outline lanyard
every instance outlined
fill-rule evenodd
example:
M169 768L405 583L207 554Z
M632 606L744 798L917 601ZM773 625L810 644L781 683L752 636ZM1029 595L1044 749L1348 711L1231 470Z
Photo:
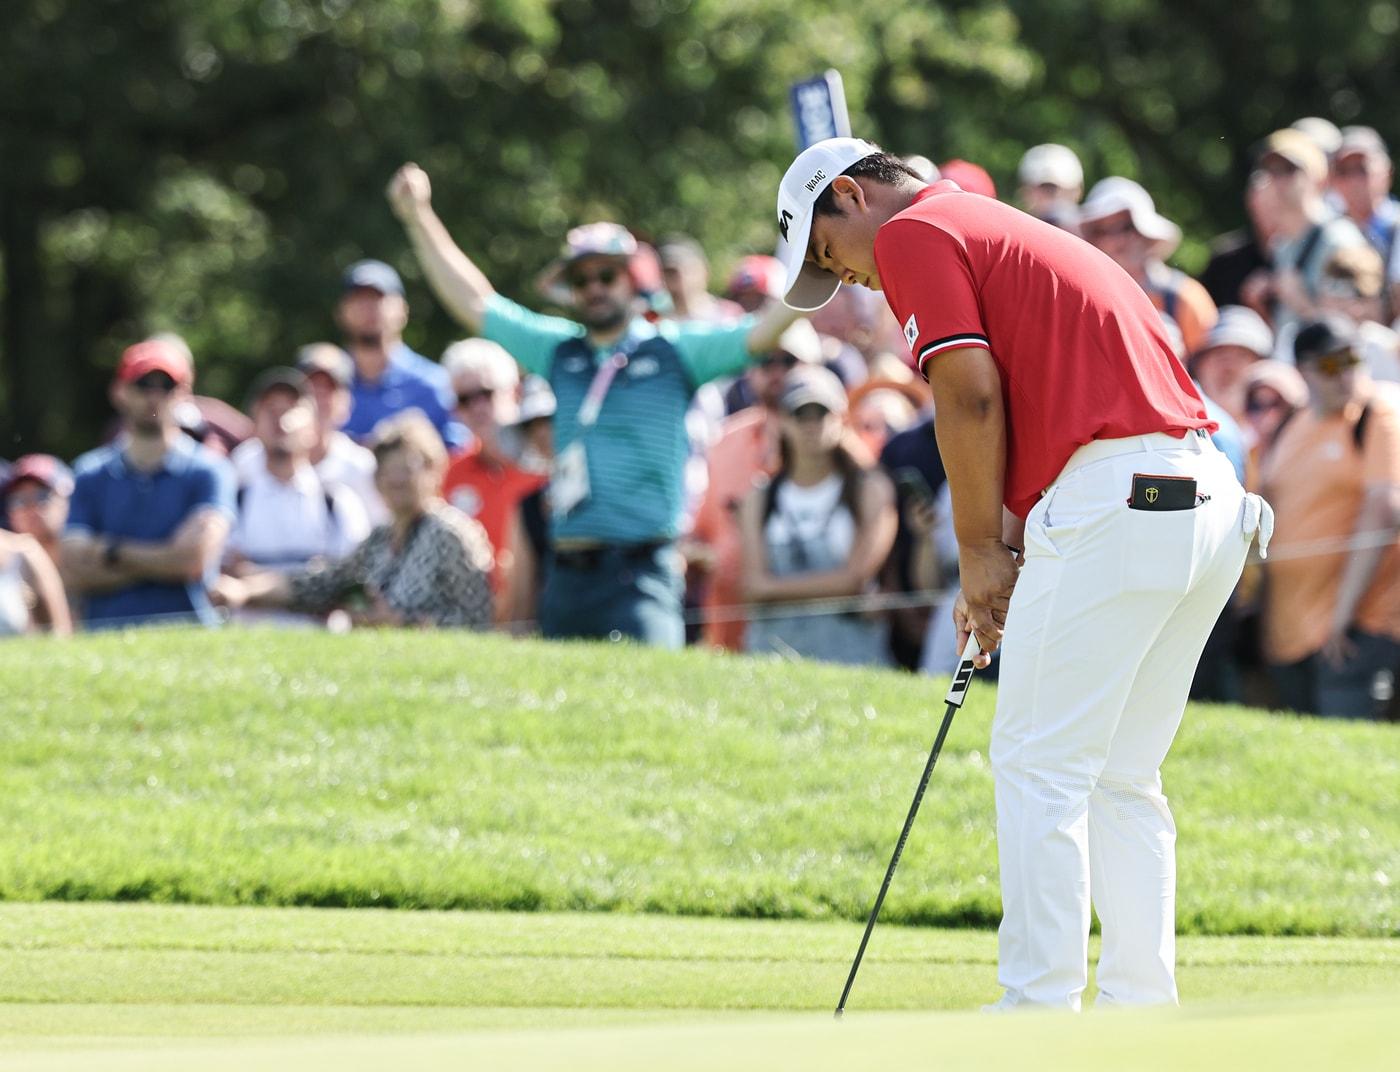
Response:
M586 430L592 427L597 421L604 399L618 372L628 364L630 354L636 350L644 340L633 335L623 341L615 352L610 355L599 367L592 380L579 410L577 420L581 429Z

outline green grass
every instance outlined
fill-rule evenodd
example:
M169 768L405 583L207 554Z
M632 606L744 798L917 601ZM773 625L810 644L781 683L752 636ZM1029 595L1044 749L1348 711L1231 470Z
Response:
M500 914L123 905L0 905L0 1068L278 1068L337 1067L483 1067L697 1067L726 1050L735 1068L841 1067L836 1057L875 1053L896 1058L936 1045L940 1065L981 1057L993 1067L1051 1038L1059 1059L1088 1045L1128 1048L1132 1031L1158 1037L1168 1053L1233 1044L1257 1034L1281 1057L1297 1058L1322 1038L1371 1051L1384 1039L1396 1040L1393 1000L1400 995L1400 939L1189 937L1181 941L1179 977L1186 1009L1178 1014L1092 1016L1071 1030L1058 1019L890 1016L891 1010L971 1009L995 996L995 936L982 931L881 928L876 932L844 1022L835 1028L829 1018L861 930L857 924L604 915Z
M560 911L587 910L807 919L864 918L942 711L940 685L899 675L591 645L549 645L467 635L399 633L349 635L173 631L82 638L66 644L8 641L0 655L0 898ZM1400 935L1400 811L1400 734L1390 727L1301 721L1234 709L1193 708L1164 774L1180 825L1180 924L1186 933ZM987 927L999 917L987 740L994 691L979 681L955 724L883 916L887 922Z

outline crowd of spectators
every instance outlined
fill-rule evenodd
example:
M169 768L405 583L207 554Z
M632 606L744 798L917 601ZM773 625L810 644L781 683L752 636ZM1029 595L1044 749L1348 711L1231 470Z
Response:
M387 191L434 295L470 335L432 361L403 342L410 313L399 273L379 260L349 265L333 313L339 340L310 343L257 377L240 410L197 394L194 356L175 335L135 341L122 355L110 386L115 432L72 464L34 453L0 465L0 634L184 621L308 627L454 626L716 648L944 673L956 659L946 608L957 587L957 556L930 395L881 296L851 285L808 320L781 305L779 265L760 253L743 257L717 289L703 248L682 234L647 244L616 222L579 226L538 280L539 297L564 315L541 315L501 295L433 213L428 175L406 164ZM1148 294L1220 428L1215 438L1246 484L1273 503L1278 523L1269 559L1250 568L1215 630L1196 675L1194 696L1354 718L1391 717L1400 655L1400 257L1389 151L1374 130L1305 119L1260 141L1242 200L1244 227L1217 239L1198 278L1170 264L1183 235L1138 182L1108 175L1087 188L1080 159L1065 145L1035 145L1022 158L1014 200L1028 212L1097 246ZM973 194L997 196L985 170L952 160L940 170ZM932 182L941 172L924 157L909 160Z

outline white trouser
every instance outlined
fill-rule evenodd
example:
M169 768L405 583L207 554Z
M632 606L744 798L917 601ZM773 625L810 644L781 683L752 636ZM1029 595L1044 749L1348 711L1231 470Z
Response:
M1026 558L1008 612L990 754L995 780L1003 911L998 979L1008 992L1002 1002L1078 1009L1086 982L1091 897L1102 924L1103 942L1097 978L1101 1002L1119 1004L1175 1003L1175 829L1158 771L1183 715L1191 680L1205 641L1239 577L1262 509L1256 496L1246 497L1228 460L1204 436L1149 435L1090 443L1079 450L1026 518ZM1193 510L1158 512L1128 509L1133 474L1193 476L1206 500Z

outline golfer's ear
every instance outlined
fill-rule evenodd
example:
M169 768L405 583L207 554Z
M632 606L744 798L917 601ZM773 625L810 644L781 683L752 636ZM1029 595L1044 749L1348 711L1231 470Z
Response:
M838 201L849 203L852 208L864 209L866 205L864 190L854 178L844 175L840 175L832 182L831 187Z

